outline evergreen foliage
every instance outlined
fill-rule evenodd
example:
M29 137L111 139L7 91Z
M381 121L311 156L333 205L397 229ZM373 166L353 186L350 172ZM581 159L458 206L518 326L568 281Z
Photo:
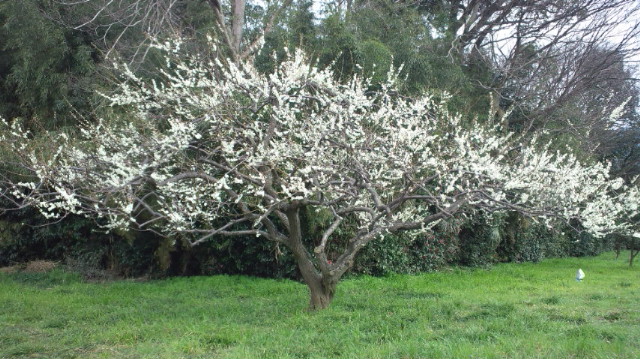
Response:
M76 125L78 113L89 114L94 94L94 89L98 83L95 77L96 65L100 60L100 56L91 39L85 33L68 28L54 21L62 9L49 1L35 0L5 1L0 3L0 44L0 114L6 118L22 117L36 130L57 128Z

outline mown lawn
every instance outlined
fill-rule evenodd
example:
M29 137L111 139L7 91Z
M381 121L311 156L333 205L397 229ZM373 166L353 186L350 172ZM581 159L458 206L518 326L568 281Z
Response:
M75 275L58 269L46 274L0 274L0 358L381 358L640 358L640 269L629 268L623 254L617 262L611 252L596 258L549 259L537 264L502 264L489 269L457 270L413 276L399 275L382 278L362 277L347 279L339 285L337 298L328 310L308 313L306 288L297 282L226 276L179 278L144 282L120 281L105 283L84 283ZM575 271L580 267L586 272L586 279L579 283L574 280Z

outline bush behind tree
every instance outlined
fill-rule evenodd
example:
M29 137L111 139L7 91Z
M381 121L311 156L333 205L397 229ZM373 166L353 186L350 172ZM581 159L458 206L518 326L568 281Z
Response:
M212 241L190 249L180 238L173 239L156 237L149 234L135 236L97 231L93 221L80 217L69 217L58 223L42 227L43 220L32 209L4 218L0 223L0 267L40 259L45 259L63 262L89 279L106 279L116 277L154 277L191 275L239 274L262 277L300 279L293 257L287 248L273 243L258 240L254 237L240 237L232 240ZM382 241L375 241L358 255L351 273L379 276L394 273L418 273L438 270L450 265L489 266L497 262L537 262L545 258L571 256L594 256L613 248L612 241L593 238L586 233L576 233L569 227L563 231L552 230L512 213L504 218L455 220L437 226L432 232L416 238L405 235L390 235Z

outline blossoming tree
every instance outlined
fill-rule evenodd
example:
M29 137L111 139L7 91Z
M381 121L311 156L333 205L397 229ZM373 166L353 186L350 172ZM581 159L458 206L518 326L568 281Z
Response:
M579 219L584 227L596 235L629 229L619 218L637 211L640 195L617 179L609 179L606 165L582 165L571 155L551 153L534 141L525 141L500 129L500 125L466 127L460 117L447 110L446 101L432 96L410 99L399 96L394 85L396 72L390 71L387 82L372 90L369 81L356 78L347 83L337 82L330 70L315 68L300 51L290 56L271 74L260 74L248 63L240 65L171 54L180 53L179 42L155 45L167 54L167 62L154 81L142 80L124 66L118 92L106 97L132 120L129 124L115 121L86 124L77 138L58 133L45 143L35 144L17 122L5 123L0 137L3 150L13 153L12 168L22 170L24 180L3 176L4 196L18 206L37 206L46 217L55 218L71 213L99 218L103 227L151 230L167 236L185 234L193 245L222 236L251 236L284 244L291 250L311 294L310 307L316 309L328 307L340 278L351 267L358 251L370 242L399 231L427 232L435 223L463 211L516 211L545 220L552 218ZM303 210L330 218L318 238L307 238L300 219ZM327 250L339 228L348 225L352 234L338 254ZM45 154L37 146L54 147Z

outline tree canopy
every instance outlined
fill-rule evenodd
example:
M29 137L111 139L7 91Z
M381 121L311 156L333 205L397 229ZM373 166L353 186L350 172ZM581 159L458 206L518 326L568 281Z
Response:
M164 235L186 234L192 246L216 236L254 235L289 247L312 294L311 307L324 308L329 304L339 279L353 264L355 255L370 242L399 231L428 232L435 223L461 212L480 210L486 212L515 211L553 224L553 219L578 220L585 229L598 236L614 231L634 233L627 219L636 215L640 201L638 189L610 176L608 165L580 163L571 153L554 152L538 141L507 131L505 122L461 126L461 117L447 109L447 96L424 95L412 98L401 96L396 86L398 70L391 68L384 82L372 90L371 78L337 79L330 68L318 68L301 50L287 56L269 75L257 72L251 62L240 63L182 53L180 41L155 42L154 46L166 56L155 80L140 79L127 65L119 65L122 78L116 93L103 95L121 112L116 119L84 124L79 138L54 133L46 143L33 143L18 122L4 124L2 148L15 156L11 167L23 174L21 180L3 175L3 195L19 206L37 206L45 217L58 218L69 213L97 218L103 227L148 230ZM308 209L325 218L320 238L306 240L299 215ZM326 250L339 227L351 228L348 244L332 257ZM55 151L38 151L51 143L57 143Z

